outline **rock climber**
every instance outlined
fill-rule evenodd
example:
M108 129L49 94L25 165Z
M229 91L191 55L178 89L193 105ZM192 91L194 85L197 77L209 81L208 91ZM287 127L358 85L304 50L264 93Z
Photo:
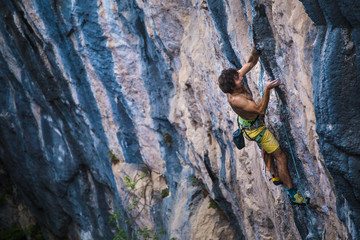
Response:
M280 147L278 142L269 130L265 126L264 118L270 97L270 90L280 85L280 81L279 79L272 81L270 80L265 84L263 96L259 103L255 103L250 92L243 81L244 76L257 64L259 57L258 53L255 47L254 47L247 62L243 66L240 70L234 68L224 69L218 79L218 83L221 90L226 93L229 104L238 116L238 123L244 133L245 138L251 141L255 141L261 145L264 160L270 171L273 176L272 180L275 185L283 184L290 197L292 203L297 204L305 204L305 200L303 196L301 196L293 185L292 180L289 173L287 157ZM276 172L274 162L274 157L277 162L278 173Z

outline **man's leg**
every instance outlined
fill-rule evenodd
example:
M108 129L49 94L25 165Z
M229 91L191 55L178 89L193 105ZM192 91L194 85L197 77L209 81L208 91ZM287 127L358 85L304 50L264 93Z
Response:
M277 163L278 170L279 176L285 188L288 193L292 203L297 204L305 204L308 199L305 200L304 197L299 194L295 187L293 187L292 180L289 173L288 166L288 162L287 158L285 154L279 146L278 142L277 141L271 133L267 130L266 131L263 138L263 139L260 144L270 155L276 159Z
M275 151L270 154L272 156L276 159L277 163L278 170L280 179L281 179L286 189L290 189L293 187L292 180L289 173L288 167L288 163L287 158L285 154L279 146Z
M276 171L275 167L274 158L269 154L262 148L261 151L262 149L262 154L264 161L265 164L267 168L270 172L273 177L279 177L278 173Z
M272 176L272 178L270 179L274 185L278 185L283 184L276 169L275 168L274 157L272 156L268 153L262 148L261 147L263 159L266 167L270 172Z
M292 180L289 173L288 166L287 158L285 154L279 146L271 155L277 160L277 164L280 178L283 182L284 187L285 186L286 190L288 193L292 203L297 204L304 204L307 202L309 202L309 198L305 198L301 195L298 193L297 189L293 187Z

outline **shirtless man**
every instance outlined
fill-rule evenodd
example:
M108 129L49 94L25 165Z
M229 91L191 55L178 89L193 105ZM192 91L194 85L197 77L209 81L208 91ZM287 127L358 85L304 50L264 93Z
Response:
M270 131L265 127L264 118L269 101L270 95L270 90L276 87L280 84L280 80L268 81L265 86L263 96L261 100L258 104L255 103L249 91L243 82L243 77L255 66L258 61L259 55L254 47L248 60L243 67L239 70L232 68L228 69L224 69L218 79L219 87L227 96L228 101L232 108L238 116L238 122L244 132L244 135L248 140L255 141L261 145L263 151L263 155L266 165L269 166L271 174L273 175L273 181L276 185L282 182L287 191L292 202L296 204L305 204L305 199L298 192L294 186L293 188L292 180L289 173L287 157L280 147L277 141ZM277 160L278 174L275 170L273 157Z

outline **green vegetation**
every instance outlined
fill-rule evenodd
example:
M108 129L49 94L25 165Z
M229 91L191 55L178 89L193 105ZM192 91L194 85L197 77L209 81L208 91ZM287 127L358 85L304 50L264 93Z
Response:
M45 238L43 236L40 226L37 224L33 225L32 225L27 228L26 231L30 237L31 240L44 240Z
M120 162L119 158L116 157L111 150L110 150L108 154L109 154L111 161L111 163L115 165L119 163Z
M192 186L201 186L202 191L203 195L204 198L208 196L209 194L208 190L206 189L205 185L202 181L201 179L197 179L195 176L191 176L190 175L189 180L192 184Z
M131 211L138 205L139 201L135 198L132 199L132 204L130 205L128 209Z
M204 198L208 196L209 194L209 193L204 184L203 183L201 187L203 195Z
M209 203L209 207L207 208L219 209L219 207L217 203L212 199L210 197Z
M14 224L11 228L0 230L0 240L26 240L27 236L32 240L44 240L43 234L42 234L40 226L37 224L31 225L24 230L21 228L20 224Z
M117 230L113 239L114 240L126 240L128 239L128 235L126 231L119 226L116 226L116 230Z
M137 174L134 179L132 179L128 177L124 177L125 186L126 188L130 188L131 190L135 190L135 187L138 181L146 177L146 173L143 173L137 180Z
M109 222L113 224L117 224L117 218L118 220L121 216L121 213L119 212L114 212L114 214L110 215L109 218Z
M151 234L152 230L147 227L143 228L145 229L138 229L137 231L137 235L143 239L146 240L144 239L148 239L152 238Z
M135 189L135 185L137 184L138 180L134 179L133 181L132 179L128 177L124 177L125 187L128 188L129 188L133 190Z
M141 201L141 205L146 205L146 200L145 195L146 185L141 193L139 198L137 189L138 190L136 186L138 182L148 176L151 176L151 171L140 175L136 174L134 178L131 178L127 176L123 177L124 186L129 190L129 201L131 201L127 209L130 219L122 219L122 214L119 212L115 212L113 215L109 216L109 222L114 225L115 233L113 240L125 240L130 239L129 233L122 228L119 223L122 220L127 224L134 225L132 226L128 225L130 229L136 229L136 238L130 240L159 240L159 234L167 235L166 230L162 229L158 232L146 226L144 228L140 228L136 224L136 220L139 216L142 210L134 212L135 208L139 205L141 196L144 197L145 202ZM167 188L162 190L161 194L162 198L169 196L169 188Z
M0 240L25 240L27 239L25 234L20 225L18 224L14 224L11 228L5 229L0 231Z
M159 233L155 231L150 229L147 227L146 227L142 229L138 229L137 234L138 237L143 240L151 239L154 240L158 240L159 238L159 234L166 235L166 231L163 229L160 230Z
M149 240L147 239L158 240L159 238L159 234L165 235L167 234L165 230L163 229L162 229L158 232L154 231L146 226L142 228L137 229L136 236L137 234L137 240ZM116 225L115 228L116 232L114 236L113 240L125 240L129 239L128 233L120 226L118 225L118 221L122 215L121 214L120 212L115 212L114 214L109 216L109 222ZM125 220L126 223L130 223L132 221L128 220ZM135 240L135 239L131 239L131 240Z
M196 186L200 185L200 181L194 176L190 176L192 177L189 177L189 179L192 184L192 186Z
M163 136L162 140L166 143L164 144L168 147L171 147L173 143L173 140L171 135L167 132L163 130L162 133L163 131Z
M163 189L161 193L161 197L164 198L168 196L169 196L169 188L165 188L167 189Z
M114 214L109 216L109 222L116 225L115 230L116 228L116 232L114 237L113 240L126 240L128 239L128 235L126 231L118 225L118 220L121 216L121 213L119 212L115 212Z

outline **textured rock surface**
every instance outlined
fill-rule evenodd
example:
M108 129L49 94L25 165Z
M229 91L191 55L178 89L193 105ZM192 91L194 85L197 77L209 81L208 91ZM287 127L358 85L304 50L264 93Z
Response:
M306 10L311 18L319 26L313 53L320 57L313 59L314 71L314 102L317 121L316 127L319 135L321 151L324 157L327 168L333 177L336 189L338 214L342 221L346 222L349 232L354 239L360 239L360 184L359 180L360 170L360 142L358 125L360 102L358 95L360 88L360 60L359 56L360 38L360 3L356 1L303 1Z
M17 191L6 188L0 192L10 202L0 206L1 219L6 219L17 206L26 206L25 210L17 211L21 219L36 219L46 239L112 239L116 232L108 217L120 213L117 224L130 238L147 228L161 239L290 239L358 239L360 231L359 208L359 133L357 129L360 104L358 96L360 60L357 54L360 43L358 5L357 1L262 1L232 0L224 1L206 0L160 1L156 0L58 1L1 1L0 6L0 136L1 186L14 185ZM291 205L283 188L271 185L257 145L248 141L244 150L238 151L232 143L231 134L236 127L235 116L215 81L222 69L231 66L238 68L247 61L253 38L262 55L260 59L265 73L263 79L259 79L260 63L248 74L247 80L256 100L260 99L261 86L267 78L282 77L283 83L277 91L281 105L277 106L276 95L272 94L267 117L267 124L288 154L291 173L296 186L302 185L306 194L312 197L309 209ZM299 174L298 179L283 129L277 115L282 114ZM13 218L24 226L28 224ZM1 228L8 227L1 221Z

